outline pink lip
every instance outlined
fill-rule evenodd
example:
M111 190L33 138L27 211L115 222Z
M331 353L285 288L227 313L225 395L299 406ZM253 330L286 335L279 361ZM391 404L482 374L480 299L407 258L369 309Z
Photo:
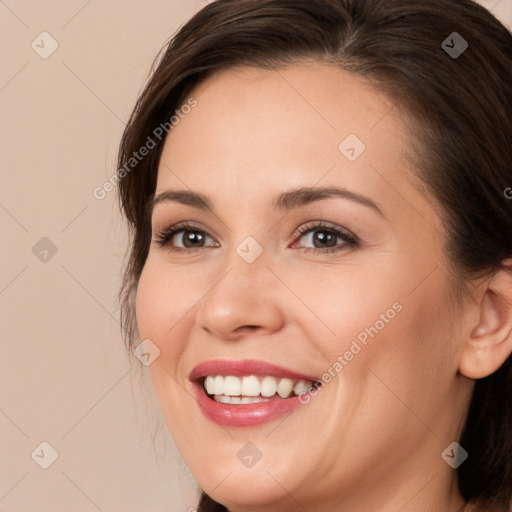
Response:
M283 399L278 398L271 401L251 404L226 404L217 402L209 397L203 387L202 378L208 375L221 375L246 376L251 375L283 377L294 379L303 379L308 381L317 382L317 378L292 371L277 365L255 360L232 361L226 360L212 360L197 365L192 371L189 377L193 384L196 398L202 412L208 419L222 426L231 427L248 427L261 425L293 411L302 405L298 397Z

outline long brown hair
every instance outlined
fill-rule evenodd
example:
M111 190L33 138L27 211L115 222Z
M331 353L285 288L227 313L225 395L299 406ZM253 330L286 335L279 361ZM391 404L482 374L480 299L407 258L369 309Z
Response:
M362 76L397 103L404 114L414 119L414 156L418 176L441 208L448 236L445 249L461 287L477 274L490 274L498 269L505 258L512 256L512 202L505 192L512 184L512 35L489 11L470 0L218 0L207 5L179 30L158 56L151 76L135 107L121 141L118 164L120 170L134 153L152 138L157 146L130 172L119 174L119 202L130 226L130 250L120 294L123 326L127 350L131 353L138 335L134 313L134 302L138 281L147 256L151 237L149 205L155 191L159 159L165 137L155 137L155 128L168 121L202 80L218 71L240 65L254 66L270 69L311 59L331 64ZM510 356L497 372L476 382L468 416L460 443L471 455L457 470L460 491L465 500L478 499L508 506L512 493L512 360ZM198 512L227 510L203 493Z

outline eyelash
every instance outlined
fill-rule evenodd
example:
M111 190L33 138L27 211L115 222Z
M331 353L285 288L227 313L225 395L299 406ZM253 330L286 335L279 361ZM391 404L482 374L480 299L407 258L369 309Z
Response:
M347 247L358 247L360 243L359 239L354 235L345 230L340 229L320 221L316 221L305 225L298 229L294 237L301 237L311 232L319 231L323 231L333 235L343 240L343 245L321 249L312 247L300 248L307 252L320 253L331 253L343 250ZM186 231L198 232L212 238L205 230L198 226L191 223L179 223L165 229L156 235L154 243L161 247L168 245L173 236L181 232ZM168 249L173 252L194 252L206 248L205 246L188 248L175 247L169 246Z

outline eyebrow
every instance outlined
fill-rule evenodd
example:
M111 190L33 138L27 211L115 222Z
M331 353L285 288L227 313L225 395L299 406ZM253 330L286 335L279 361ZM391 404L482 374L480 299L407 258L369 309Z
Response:
M381 217L386 218L381 209L374 201L367 197L336 186L328 186L324 187L302 187L281 193L272 200L272 205L275 210L289 210L303 206L324 199L335 197L351 200L376 211ZM150 212L152 212L155 206L164 202L173 201L205 211L213 212L213 206L210 200L204 195L194 192L186 190L166 190L154 197L150 203Z

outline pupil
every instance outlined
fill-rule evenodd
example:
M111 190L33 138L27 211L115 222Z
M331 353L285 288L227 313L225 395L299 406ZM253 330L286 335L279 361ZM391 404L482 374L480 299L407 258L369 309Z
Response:
M193 245L198 243L196 242L201 242L202 240L202 236L199 232L193 231L188 231L185 237L184 244L186 247L189 242Z
M336 239L332 232L330 233L326 231L318 231L315 233L317 233L314 238L314 242L320 241L320 245L328 246L330 247L334 245L335 245Z

